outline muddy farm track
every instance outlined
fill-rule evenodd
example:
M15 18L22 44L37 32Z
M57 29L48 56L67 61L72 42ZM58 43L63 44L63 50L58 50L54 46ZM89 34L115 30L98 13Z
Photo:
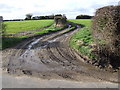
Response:
M71 37L71 35L78 31L80 29L78 28L70 32L66 32L67 29L51 34L40 37L35 37L24 41L15 47L3 51L2 58L3 62L3 69L7 71L8 73L18 75L28 75L41 78L48 79L54 78L55 79L66 79L80 81L98 81L102 80L114 82L118 82L118 74L102 70L99 69L89 64L85 63L78 53L77 53L72 49L69 46L69 41Z

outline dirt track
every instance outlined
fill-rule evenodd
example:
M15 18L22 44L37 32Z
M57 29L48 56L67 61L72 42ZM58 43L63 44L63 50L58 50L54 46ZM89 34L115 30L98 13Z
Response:
M118 73L114 73L106 71L101 70L89 64L83 62L83 60L79 55L78 53L77 53L69 47L69 42L71 35L79 30L80 29L75 29L74 31L66 33L66 29L64 30L59 32L44 36L31 39L27 39L29 40L23 42L17 46L16 47L5 50L4 50L2 55L3 57L3 67L8 73L18 75L24 75L24 74L45 79L52 79L50 78L57 79L67 79L81 81L99 81L103 80L107 81L118 82Z

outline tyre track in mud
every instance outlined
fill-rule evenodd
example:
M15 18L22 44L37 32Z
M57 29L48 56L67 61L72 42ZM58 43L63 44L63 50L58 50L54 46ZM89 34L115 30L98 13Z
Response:
M72 34L78 31L78 28L71 32L66 32L67 29L64 30L53 34L40 37L40 38L29 40L26 42L22 43L13 49L3 52L4 56L5 55L7 56L3 57L4 61L3 63L3 67L7 69L8 73L20 75L26 74L28 75L40 77L41 75L45 77L43 78L60 78L76 80L81 81L81 80L84 81L84 80L89 81L95 81L104 80L114 82L118 82L118 77L117 73L113 73L106 71L101 70L89 64L82 62L84 60L79 60L82 59L76 52L69 47L69 41ZM9 56L6 55L10 54L9 55Z

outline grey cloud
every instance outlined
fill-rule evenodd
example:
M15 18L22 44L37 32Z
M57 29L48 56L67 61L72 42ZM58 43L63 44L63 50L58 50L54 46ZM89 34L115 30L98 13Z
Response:
M4 4L0 4L0 10L21 10L23 8L19 8L8 5Z
M32 5L37 8L42 7L40 8L46 7L44 5L34 4L36 5Z
M0 10L0 13L11 13L11 11L9 10Z
M97 9L101 7L103 7L103 5L101 4L94 4L89 8Z
M118 2L117 2L111 1L113 2L109 2L106 4L102 3L104 4L94 4L89 8L92 8L97 9L105 6L116 5L117 5Z
M72 12L85 12L89 9L83 8L76 8L72 10L70 11Z
M8 5L4 4L0 4L0 13L12 13L13 11L17 11L22 9L23 8L18 8Z
M88 8L75 8L71 9L65 9L61 10L63 9L57 10L50 10L46 11L48 10L44 11L39 11L31 12L35 15L43 15L56 14L56 13L59 14L66 14L70 15L83 14L87 12L90 12Z
M38 11L32 12L33 14L38 15L44 15L57 13L65 13L69 11L65 10L61 10L63 9L59 10L55 9L57 10L50 10L42 11Z
M10 9L14 8L14 7L6 5L7 4L0 4L0 9Z
M118 5L119 0L117 3L117 1L115 2L112 1L112 2L107 3L110 5Z

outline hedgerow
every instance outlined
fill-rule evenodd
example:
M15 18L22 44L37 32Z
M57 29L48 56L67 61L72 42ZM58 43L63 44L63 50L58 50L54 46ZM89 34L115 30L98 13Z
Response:
M92 22L93 22L92 26L94 39L97 44L96 51L96 53L95 53L98 57L97 63L103 67L110 67L108 66L115 68L116 68L120 67L120 6L108 6L100 8L96 11L94 18L93 16L93 18Z

